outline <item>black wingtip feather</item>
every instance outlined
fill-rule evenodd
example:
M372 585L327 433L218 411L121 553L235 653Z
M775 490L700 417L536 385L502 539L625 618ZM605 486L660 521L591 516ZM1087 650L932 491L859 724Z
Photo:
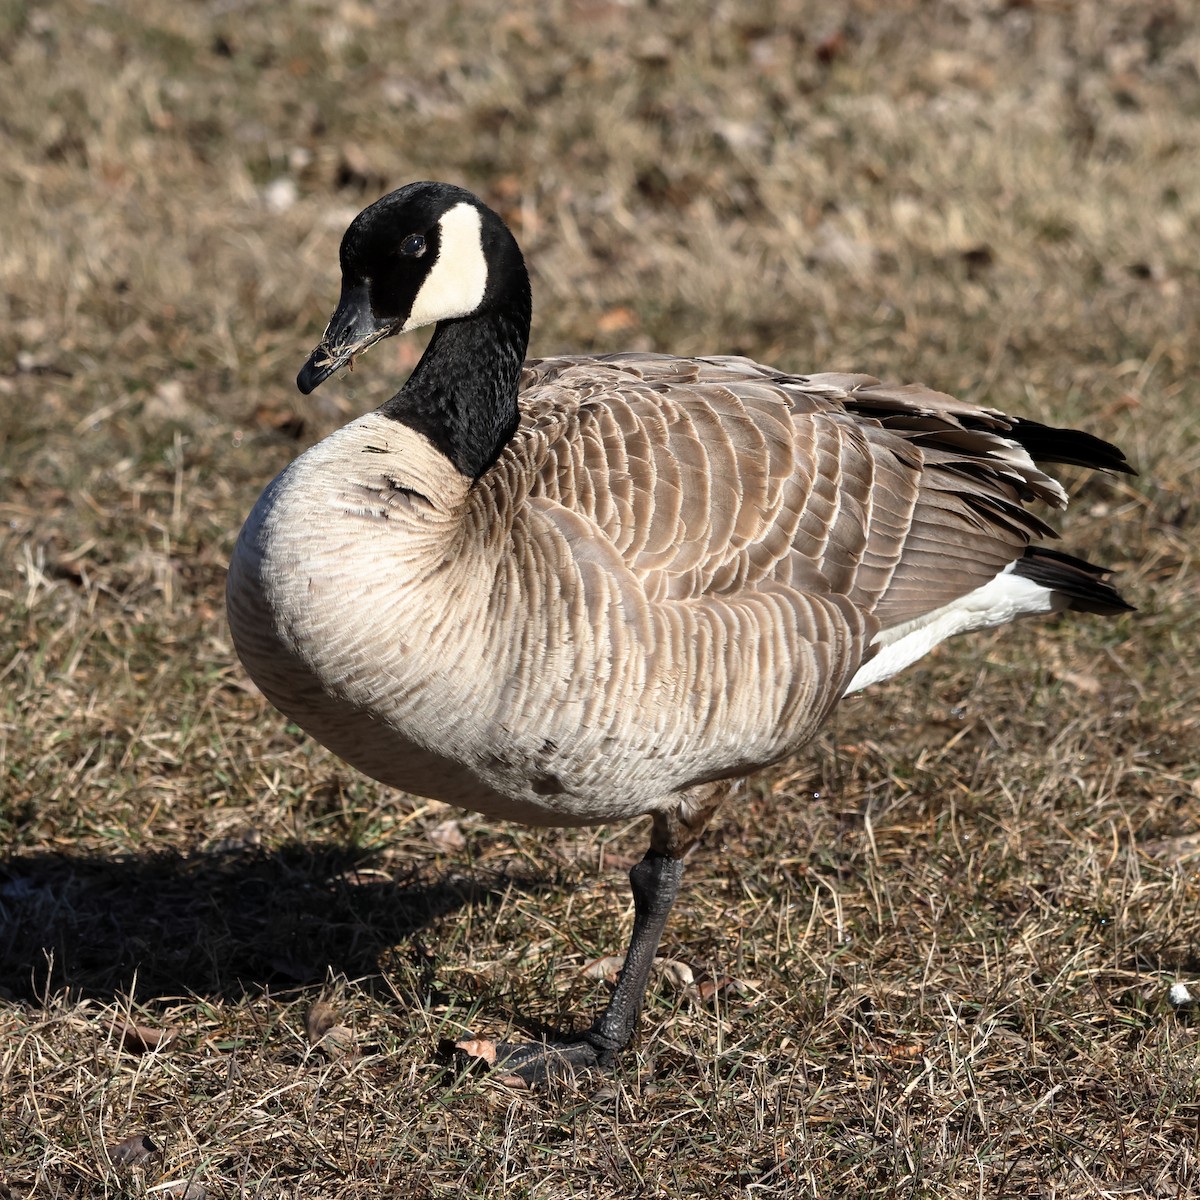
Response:
M1013 573L1048 588L1067 599L1068 609L1095 614L1113 614L1136 611L1135 607L1126 602L1107 579L1111 572L1072 555L1040 546L1033 546L1026 549L1023 557L1013 564Z
M1085 431L1050 426L1024 418L1014 418L1008 436L1024 447L1036 462L1054 462L1133 475L1135 471L1119 448L1111 443Z

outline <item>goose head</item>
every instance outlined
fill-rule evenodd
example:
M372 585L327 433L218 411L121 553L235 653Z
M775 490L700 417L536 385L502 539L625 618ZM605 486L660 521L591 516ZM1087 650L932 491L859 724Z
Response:
M521 286L528 306L528 279L517 243L499 216L467 190L443 183L416 182L388 194L359 213L343 235L340 251L342 282L339 303L321 339L297 377L297 387L306 394L381 339L431 324L459 320L521 305Z

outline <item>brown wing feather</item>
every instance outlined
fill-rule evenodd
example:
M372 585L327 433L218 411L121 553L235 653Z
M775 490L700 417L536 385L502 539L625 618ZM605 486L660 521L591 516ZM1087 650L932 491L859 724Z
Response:
M622 355L599 359L563 358L527 363L522 395L523 425L505 454L472 494L475 538L519 562L509 587L522 589L518 599L497 594L491 604L523 608L521 644L495 648L496 660L512 662L502 712L536 726L543 758L584 791L583 771L617 768L626 788L678 787L747 770L782 756L811 736L872 650L874 633L940 607L989 581L1047 527L1021 506L1030 498L1061 502L1062 492L1009 437L1009 419L921 388L890 388L865 375L786 376L745 359Z
M1006 435L1014 422L1000 414L917 386L886 386L866 375L786 376L746 359L683 359L651 355L617 355L602 359L559 358L528 365L522 466L532 474L530 493L555 500L594 521L653 595L677 599L734 594L767 580L847 597L889 626L930 611L980 586L1021 553L1032 537L1053 534L1023 503L1034 498L1061 505L1063 493Z

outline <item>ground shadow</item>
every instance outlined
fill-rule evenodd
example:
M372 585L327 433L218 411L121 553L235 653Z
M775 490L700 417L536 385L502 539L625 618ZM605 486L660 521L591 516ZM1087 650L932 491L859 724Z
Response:
M36 1001L68 989L72 997L147 999L184 993L231 1000L266 988L288 989L321 983L332 971L354 979L377 973L381 954L407 944L418 954L417 934L431 922L466 905L492 902L513 887L538 892L551 883L497 874L432 876L418 862L408 871L392 862L382 871L374 855L348 846L303 842L265 851L161 853L116 857L45 852L10 857L0 863L0 988L15 998Z

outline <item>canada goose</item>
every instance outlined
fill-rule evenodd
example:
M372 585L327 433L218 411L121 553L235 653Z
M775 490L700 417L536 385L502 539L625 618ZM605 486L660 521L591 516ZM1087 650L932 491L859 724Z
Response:
M586 1033L553 1051L575 1065L605 1062L630 1040L687 853L734 779L796 752L844 695L895 674L951 634L1063 609L1112 614L1129 609L1096 566L1028 543L1052 532L1027 502L1065 507L1066 493L1034 460L1130 471L1122 452L1088 433L1051 428L915 386L884 385L867 375L789 375L741 357L684 358L642 353L525 361L532 302L523 256L502 219L467 190L423 181L388 194L355 217L341 241L342 293L335 313L296 382L305 394L383 337L437 323L427 350L399 393L305 452L269 484L242 528L229 570L227 610L236 650L252 679L285 715L361 772L405 791L534 825L589 825L651 814L650 849L630 873L635 909L632 940L610 1004ZM546 1047L507 1047L509 1067L536 1072Z

